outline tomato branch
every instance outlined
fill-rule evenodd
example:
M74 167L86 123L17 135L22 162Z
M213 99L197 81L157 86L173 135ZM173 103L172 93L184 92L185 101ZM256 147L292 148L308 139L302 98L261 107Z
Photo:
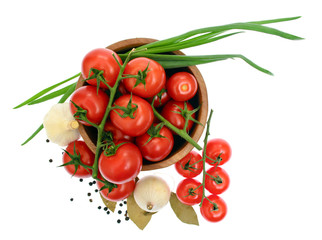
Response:
M93 170L92 177L97 180L98 172L98 161L100 154L101 149L104 144L103 145L102 140L104 133L104 127L110 112L112 109L112 103L113 105L115 95L119 84L122 79L122 76L126 65L130 59L131 55L135 50L136 49L132 49L132 50L128 55L122 66L119 62L118 62L116 58L115 58L118 63L119 67L120 65L120 70L116 81L114 85L110 90L109 102L107 107L103 118L101 122L97 127L98 133L96 148L95 158L93 166Z
M176 133L188 142L193 145L196 149L201 150L202 150L202 147L195 141L194 141L188 133L182 129L179 129L173 125L168 121L154 108L154 104L155 98L153 98L151 105L152 108L155 116L161 121L165 124L164 125Z
M203 163L203 178L202 183L198 188L202 186L203 190L203 192L201 202L199 206L201 207L204 199L206 199L205 198L215 206L215 203L214 203L209 199L206 197L205 190L205 179L207 174L206 169L206 157L207 159L206 152L206 148L208 140L208 136L210 135L210 130L209 132L210 127L210 123L213 112L212 108L207 122L207 126L205 135L204 142L203 152L202 159L201 159Z

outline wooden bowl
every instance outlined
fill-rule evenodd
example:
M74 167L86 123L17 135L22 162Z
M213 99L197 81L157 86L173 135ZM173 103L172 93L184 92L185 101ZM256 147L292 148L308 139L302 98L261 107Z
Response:
M190 135L197 143L200 138L203 132L204 128L206 124L208 111L208 102L207 91L205 83L201 74L195 65L190 67L181 68L175 69L166 69L166 73L170 76L176 72L181 71L185 71L189 72L194 75L197 80L198 84L198 89L197 93L194 98L188 101L193 105L194 109L200 105L202 105L196 115L196 118L203 126L196 124L195 123L193 127L190 131ZM153 170L162 168L167 167L175 163L181 159L189 153L194 147L179 136L174 136L175 140L175 145L172 151L167 158L161 161L157 162L150 162L144 159L142 170ZM112 50L116 52L120 52L130 50L133 48L153 42L158 40L147 38L134 38L117 42L107 47L107 48ZM80 124L79 130L82 137L90 149L95 153L96 149L97 131L94 127L90 127ZM81 75L78 81L76 89L86 84ZM175 51L170 54L185 55L180 51Z

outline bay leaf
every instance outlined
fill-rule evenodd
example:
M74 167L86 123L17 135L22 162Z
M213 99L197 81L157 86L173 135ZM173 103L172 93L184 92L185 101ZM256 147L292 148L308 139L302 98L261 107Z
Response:
M133 194L131 194L127 199L127 212L129 217L135 224L139 229L143 230L147 225L150 221L152 216L154 213L148 212L140 208L135 201Z
M117 202L110 201L106 199L100 194L102 200L105 206L113 212L115 211L116 206Z
M183 223L197 225L199 226L198 218L196 213L193 207L189 205L184 204L178 200L178 199L175 193L171 192L170 201L170 205L178 219L182 221Z

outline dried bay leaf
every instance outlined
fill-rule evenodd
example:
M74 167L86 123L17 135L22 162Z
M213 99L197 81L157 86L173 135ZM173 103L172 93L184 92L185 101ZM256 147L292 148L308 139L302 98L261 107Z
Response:
M171 192L170 203L171 207L179 220L180 220L184 223L197 225L199 226L198 218L196 213L192 206L186 205L179 201L175 193Z
M145 228L151 219L151 218L154 213L148 212L147 212L139 207L135 201L133 194L131 194L127 199L127 212L129 217L136 225L136 226L142 230Z
M106 199L100 194L102 200L105 206L113 212L115 211L116 206L117 202L110 201Z

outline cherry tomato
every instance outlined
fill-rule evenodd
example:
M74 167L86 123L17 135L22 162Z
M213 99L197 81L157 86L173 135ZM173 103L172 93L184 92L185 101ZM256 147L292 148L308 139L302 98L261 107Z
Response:
M151 59L143 57L139 57L130 61L126 66L124 72L124 77L126 74L133 75L139 75L145 78L145 85L141 82L135 87L137 80L136 78L127 78L123 80L125 88L130 92L134 94L143 98L149 98L154 96L161 91L161 89L165 86L166 80L166 75L165 71L161 65L157 62Z
M183 158L179 161L175 163L175 168L176 170L181 176L189 178L193 178L197 176L202 172L203 168L203 162L199 160L203 159L202 158L200 154L194 151L192 151L189 153Z
M117 79L120 69L120 68L115 58L122 64L121 58L113 51L109 49L103 48L99 48L91 51L84 56L82 63L82 67L81 71L84 79L88 79L90 70L92 68L103 71L103 76L108 84L113 87ZM97 86L97 79L96 78L92 79L86 81L92 85ZM102 82L100 82L100 88L108 89L108 87ZM92 72L90 76L94 75ZM114 59L113 54L115 57Z
M73 102L77 105L88 112L86 114L88 120L93 123L98 124L100 123L103 118L109 101L109 97L104 91L100 90L98 90L98 94L97 95L97 90L95 86L86 85L88 86L83 86L79 88L73 93L71 97L70 108L72 113L75 114L77 110L76 108L72 102ZM90 125L84 121L80 120L81 123L87 126L91 126Z
M147 160L155 162L160 161L167 157L173 148L174 142L173 136L171 132L167 127L163 126L159 132L159 136L160 135L164 137L154 137L147 143L151 136L150 137L151 132L149 135L150 130L144 134L136 138L136 144L139 148L142 154L143 158L147 159ZM159 125L154 123L152 128L154 129Z
M134 191L135 185L135 180L131 180L122 184L117 184L117 188L113 188L111 192L110 193L108 189L104 189L100 191L101 195L106 199L110 201L114 201L115 202L120 201L125 199ZM98 189L101 189L104 185L102 182L98 181L97 180L97 185Z
M69 143L65 150L66 151L70 154L76 156L74 155L79 155L80 159L79 159L81 163L87 165L87 166L91 166L94 164L94 160L95 156L93 152L87 146L84 141L78 140L73 142ZM75 172L75 165L71 164L69 165L65 165L64 167L68 173L77 177L83 177L81 178L90 177L92 173L91 169L86 170L83 166L79 165L78 166L76 173ZM63 158L63 164L65 164L71 161L72 159L65 151L63 154L62 160ZM74 149L74 145L75 147L76 154L75 154Z
M129 181L134 179L139 173L142 167L142 156L140 151L138 147L134 144L129 142L126 142L117 148L115 155L107 156L102 152L99 158L99 162L98 164L101 175L108 181L117 184L121 184Z
M217 166L213 167L211 167L211 168L207 170L207 174L205 178L205 186L208 191L213 194L220 194L227 190L227 187L228 189L230 183L230 179L228 173L223 169Z
M121 94L122 95L130 94L129 93L126 89L124 85L123 81L124 80L120 81L118 88L118 90Z
M112 123L125 134L134 137L139 136L145 133L149 129L153 122L154 116L152 108L149 103L145 100L137 96L133 95L132 98L132 107L135 107L136 104L138 108L134 111L133 115L134 119L129 116L122 118L118 113L122 115L125 111L118 109L112 110L110 113L110 118ZM131 98L131 95L124 95L115 100L114 105L123 107L127 107L128 104Z
M177 72L170 77L167 82L166 85L168 92L171 98L177 101L186 101L192 98L196 93L198 88L198 84L196 78L191 74L187 72Z
M117 142L121 140L124 140L132 142L134 141L134 137L129 136L125 134L119 129L112 124L110 120L107 120L104 127L104 131L109 132L111 132L113 137L113 142Z
M166 119L172 124L179 129L183 129L185 124L185 118L180 114L176 112L181 112L180 108L183 109L185 108L185 103L186 103L187 107L187 108L189 111L193 110L193 106L188 102L181 102L172 100L170 100L170 101L166 103L161 112L161 115ZM193 121L189 120L188 122L187 129L185 130L189 131L193 125ZM192 117L195 118L195 112L193 115L192 113Z
M179 183L176 190L177 198L183 203L187 205L194 205L200 203L202 198L203 190L200 182L192 178L187 178L179 182Z
M167 102L171 100L171 98L167 92L167 91L164 87L164 89L161 95L161 101L160 99L158 95L157 95L154 97L148 99L151 104L153 100L154 98L154 101L153 106L155 107L159 107L164 106Z
M203 201L202 205L200 208L201 215L207 220L211 222L218 222L220 221L226 216L227 212L227 206L223 199L216 195L211 195L206 197L209 198L208 199L205 198ZM209 200L207 200L210 199L211 202L209 202ZM214 202L215 204L215 205L213 204Z
M210 164L211 165L217 165L218 162L219 160L219 164L218 165L223 165L225 163L230 159L232 151L231 152L231 148L228 142L223 139L217 138L216 139L212 139L207 142L206 151L207 159L206 157L206 162Z

